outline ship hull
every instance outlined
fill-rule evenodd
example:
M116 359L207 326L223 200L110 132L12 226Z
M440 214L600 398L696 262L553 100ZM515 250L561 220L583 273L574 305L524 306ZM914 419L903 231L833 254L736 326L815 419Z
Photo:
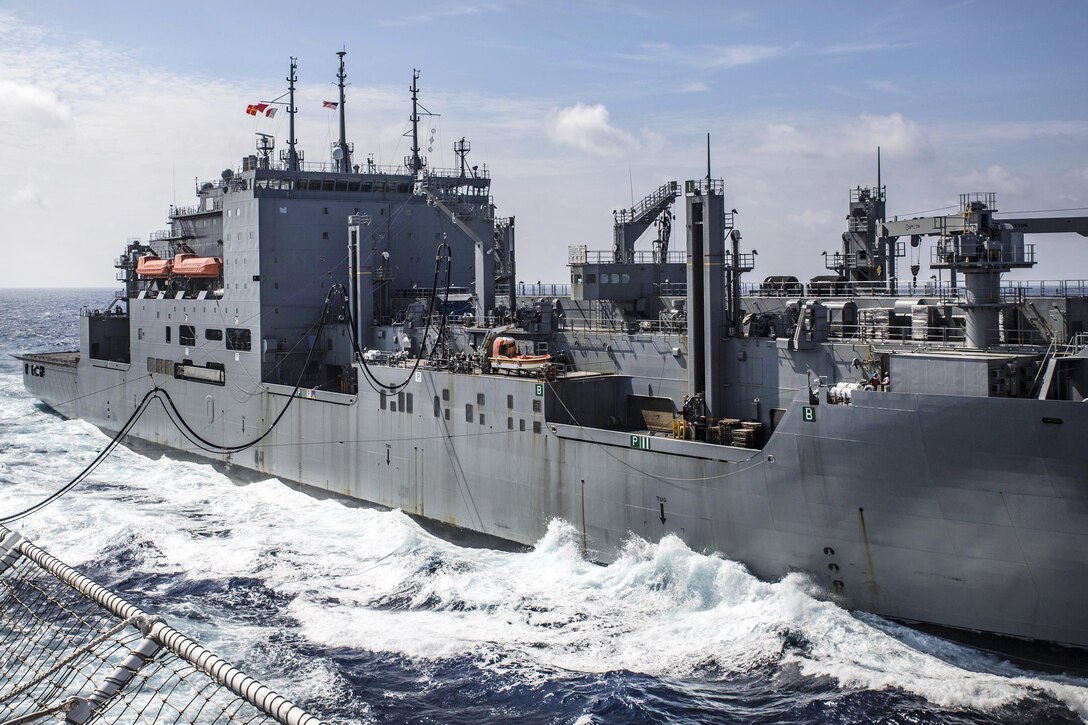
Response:
M256 438L290 401L291 408L259 446L229 456L205 454L187 441L155 404L133 426L130 438L174 449L513 542L529 545L541 538L552 518L563 518L580 531L589 557L608 562L631 534L653 541L673 533L694 549L737 559L765 580L800 571L845 607L908 620L1088 648L1088 454L1074 433L1088 429L1088 406L1071 402L858 391L851 405L808 405L807 392L791 403L764 448L757 450L654 437L554 421L552 410L593 389L571 381L545 383L499 375L470 375L421 369L400 395L384 397L368 390L354 396L313 390L291 399L292 388L264 385L247 392L175 379L158 381L199 434L216 442L235 443ZM125 365L98 366L83 359L76 368L46 363L45 376L24 375L28 390L66 416L83 418L110 433L119 429L152 384L148 374ZM409 373L406 369L380 368L375 372L393 382Z

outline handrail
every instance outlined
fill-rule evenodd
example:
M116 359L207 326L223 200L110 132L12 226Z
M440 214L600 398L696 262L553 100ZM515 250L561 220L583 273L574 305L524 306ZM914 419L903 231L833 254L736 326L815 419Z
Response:
M195 641L158 618L150 615L113 592L96 583L6 527L0 525L0 540L9 545L0 547L0 551L16 552L26 557L43 570L124 622L144 622L147 626L141 628L144 637L152 640L226 688L276 721L285 725L321 725L321 721L290 702L267 686L242 672ZM10 553L4 559L12 558Z

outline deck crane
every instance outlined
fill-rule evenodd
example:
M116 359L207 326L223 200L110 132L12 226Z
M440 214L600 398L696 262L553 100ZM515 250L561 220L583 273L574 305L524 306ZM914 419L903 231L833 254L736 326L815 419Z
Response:
M883 222L881 229L883 236L893 241L901 237L910 237L912 247L918 247L923 236L938 236L938 241L931 251L930 268L951 270L954 287L957 273L964 274L965 298L963 305L966 314L967 338L970 345L977 348L988 348L998 327L998 315L1001 304L1000 285L1001 275L1015 268L1031 268L1036 262L1034 244L1024 244L1024 234L1073 232L1088 237L1088 216L1050 217L1029 217L1023 216L997 217L996 196L993 192L960 194L960 209L958 213Z

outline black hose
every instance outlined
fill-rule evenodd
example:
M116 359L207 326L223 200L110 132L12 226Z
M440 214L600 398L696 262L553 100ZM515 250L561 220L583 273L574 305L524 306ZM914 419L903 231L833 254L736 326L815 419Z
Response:
M384 383L376 377L370 369L364 357L357 338L355 322L351 316L350 305L346 305L352 347L354 352L360 361L365 374L371 387L381 394L393 394L401 391L410 383L421 362L428 332L431 328L434 309L434 303L437 295L439 270L441 261L445 258L446 268L445 291L445 301L448 302L452 251L447 242L443 241L437 247L433 280L427 314L427 324L424 330L421 344L412 367L405 379L399 383L391 384ZM443 314L439 335L444 328L445 322L445 314ZM446 251L446 256L442 256L443 247ZM383 390L378 390L375 386L379 387Z
M49 505L67 493L80 483L102 463L128 433L136 422L146 410L148 404L161 388L155 387L148 391L133 413L126 421L118 432L90 463L76 476L59 489L37 503L19 512L0 518L0 524L8 524L26 517Z
M0 517L0 524L7 524L29 516L54 502L77 486L107 458L145 412L152 399L158 400L166 412L169 420L189 441L206 451L221 454L239 452L254 446L269 435L289 409L297 394L316 347L328 315L330 301L334 292L338 290L345 295L342 285L337 284L330 288L326 296L318 328L315 337L315 344L310 350L291 395L284 407L265 431L253 440L243 444L229 446L217 444L200 436L184 418L178 410L168 391L156 385L146 393L137 407L118 432L90 463L75 477L41 501L23 510L5 517Z

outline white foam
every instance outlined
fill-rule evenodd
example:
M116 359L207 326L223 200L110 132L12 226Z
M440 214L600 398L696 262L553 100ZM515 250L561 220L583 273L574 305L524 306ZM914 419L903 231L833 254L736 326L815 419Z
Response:
M73 565L105 559L121 545L140 570L171 573L196 580L251 577L292 600L287 610L304 637L318 644L394 653L414 660L470 656L483 666L531 682L578 673L626 670L667 677L727 677L784 661L810 676L832 676L845 688L901 688L942 706L992 708L1044 692L1088 719L1088 683L1080 679L1042 676L869 616L855 616L809 594L808 581L796 575L774 583L760 582L735 562L693 552L672 535L656 543L630 539L613 565L597 566L581 559L576 530L556 520L535 548L525 554L461 548L428 534L402 513L349 507L335 501L314 499L272 480L239 487L207 465L164 459L154 461L120 448L91 478L109 486L83 487L16 527ZM0 511L19 509L74 475L108 439L88 424L36 414L23 395L0 411L0 422L26 414L0 451ZM244 659L256 643L269 640L267 628L230 622L231 633L217 639ZM314 669L306 687L342 687L331 670ZM783 651L783 632L803 637L811 647Z

